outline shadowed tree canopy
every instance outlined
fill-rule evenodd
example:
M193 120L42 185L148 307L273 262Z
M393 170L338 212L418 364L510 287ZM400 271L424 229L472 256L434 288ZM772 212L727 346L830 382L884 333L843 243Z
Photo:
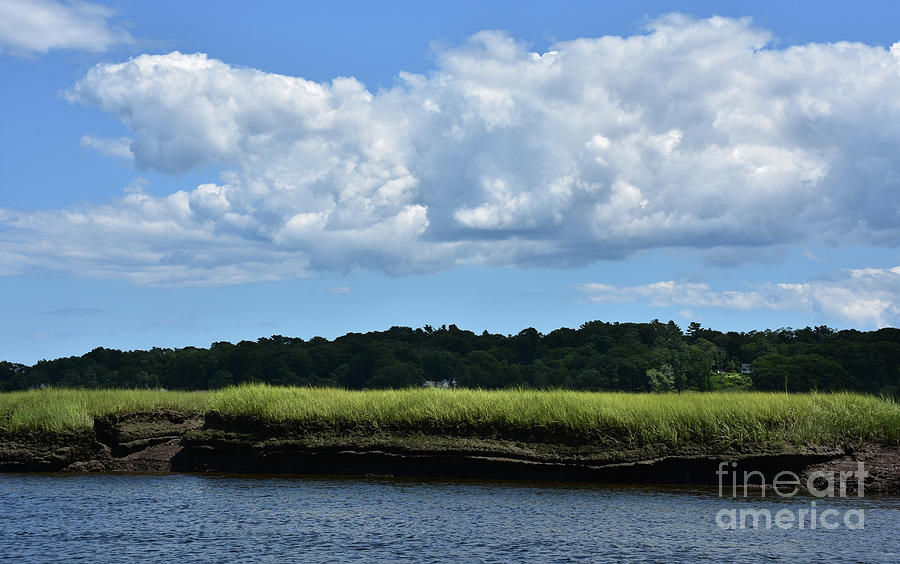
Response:
M900 329L889 328L868 332L823 327L723 333L692 322L684 333L674 321L644 323L585 322L578 329L560 328L545 335L530 327L514 335L475 333L452 325L417 329L396 326L382 332L350 333L333 340L317 337L307 340L278 335L240 343L216 342L208 348L193 347L126 351L98 348L81 356L43 360L30 367L0 360L0 392L47 386L122 388L214 389L249 381L289 386L338 386L350 389L420 387L425 381L454 382L461 386L487 388L563 388L583 390L619 390L632 392L706 390L736 387L789 392L847 390L896 395L900 384Z

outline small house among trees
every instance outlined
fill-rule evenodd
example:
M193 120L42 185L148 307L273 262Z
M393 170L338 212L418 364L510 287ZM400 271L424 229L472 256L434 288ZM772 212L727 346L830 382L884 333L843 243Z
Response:
M448 389L457 387L457 382L455 378L453 379L444 379L439 381L431 380L427 380L423 382L423 387L428 388L433 388Z

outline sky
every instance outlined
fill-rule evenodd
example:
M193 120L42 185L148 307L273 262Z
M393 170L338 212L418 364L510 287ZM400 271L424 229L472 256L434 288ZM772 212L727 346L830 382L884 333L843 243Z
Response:
M467 2L232 2L0 0L0 360L28 363L105 348L193 347L280 334L305 338L428 324L511 334L529 326L545 332L594 320L644 322L654 319L739 331L822 325L865 330L898 325L900 313L900 35L900 5L893 2Z

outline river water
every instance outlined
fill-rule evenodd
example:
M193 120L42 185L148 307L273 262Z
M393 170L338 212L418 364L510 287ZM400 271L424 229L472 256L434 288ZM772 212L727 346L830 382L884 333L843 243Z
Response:
M815 499L807 496L760 498L758 492L745 498L718 497L718 490L534 483L187 475L10 475L0 475L0 560L31 562L55 561L122 562L190 561L201 562L380 562L403 561L428 562L567 562L572 561L615 562L623 559L666 562L805 561L899 562L900 554L900 497ZM734 530L720 528L729 524L727 510L786 510L795 516L792 528L766 527L763 518L755 529L750 518ZM813 500L820 515L829 508L835 511L811 530L809 517L799 530L800 509L811 510ZM858 517L857 511L862 509L863 528L858 528Z

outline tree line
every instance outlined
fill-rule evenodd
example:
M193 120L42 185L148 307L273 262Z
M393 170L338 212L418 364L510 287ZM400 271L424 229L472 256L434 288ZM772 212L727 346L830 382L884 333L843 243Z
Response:
M333 340L317 337L307 340L277 335L239 343L215 342L208 348L189 347L126 351L97 348L81 356L43 360L31 366L0 361L0 392L41 387L215 389L245 382L264 382L276 385L307 386L333 386L351 389L421 386L425 380L454 382L460 386L478 388L562 388L580 390L660 391L707 390L735 387L792 392L846 390L895 395L900 387L900 329L888 328L867 332L822 327L723 333L692 322L684 332L674 321L646 323L611 323L591 320L577 329L561 328L544 335L531 327L513 335L470 332L454 325L422 328L393 327L386 331L348 334ZM752 374L740 375L742 365L752 365Z

